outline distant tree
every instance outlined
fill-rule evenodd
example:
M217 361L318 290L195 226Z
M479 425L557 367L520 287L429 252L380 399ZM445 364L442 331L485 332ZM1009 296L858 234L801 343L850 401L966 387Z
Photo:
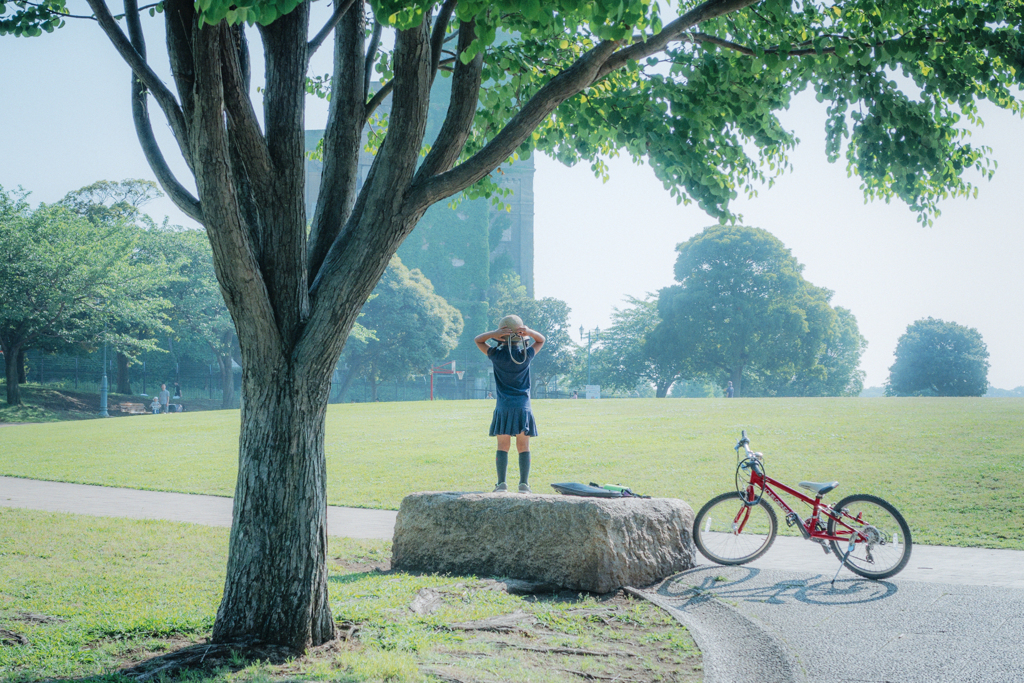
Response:
M122 223L141 223L152 224L152 220L141 211L141 207L152 200L164 196L155 182L142 179L128 179L120 181L102 180L69 193L58 203L97 224Z
M828 302L831 293L806 282L800 274L803 268L779 240L763 229L736 226L711 226L680 246L674 274L679 284L660 291L658 310L662 321L651 335L651 343L691 365L694 372L710 376L721 375L733 383L736 397L743 395L744 372L750 370L760 384L786 384L799 374L819 370L823 345L836 317Z
M898 341L886 391L886 396L984 396L989 386L987 378L989 353L980 333L976 329L929 317L912 323Z
M157 289L169 303L169 323L178 339L186 338L207 349L215 358L219 368L222 388L222 408L235 406L234 365L240 359L234 326L226 306L215 274L210 243L204 231L165 226L148 230L143 240L144 250L153 262L168 264L175 276L165 279Z
M62 206L41 204L35 211L29 208L22 192L8 193L0 188L0 347L7 359L17 359L27 349L43 340L97 344L106 341L126 349L141 350L155 347L154 340L129 339L104 327L112 321L133 321L140 325L158 324L163 301L151 293L156 281L151 270L134 265L131 260L139 236L134 226L119 222L106 225L97 225ZM17 363L7 362L7 403L20 404Z
M571 310L566 302L553 297L538 299L529 296L518 275L513 272L504 272L491 288L490 314L491 329L495 329L500 319L509 314L520 315L525 325L542 333L546 339L543 351L536 357L531 366L531 377L534 387L545 385L555 377L568 373L572 368L577 347L571 337L568 319Z
M859 396L863 390L864 372L859 367L861 358L867 346L867 340L860 334L856 319L851 311L842 307L835 307L835 323L827 332L815 363L809 368L797 374L778 394L784 395L805 396L835 396L852 397Z
M143 205L164 195L155 182L141 179L128 179L120 181L101 180L68 194L58 203L97 225L134 225L141 230L155 227L155 222L141 210ZM133 393L130 382L129 368L132 362L136 345L133 340L151 338L160 333L165 333L170 330L157 318L152 318L147 326L140 326L140 321L112 318L108 322L108 328L118 339L127 341L115 345L114 351L116 360L115 392L125 394ZM162 264L150 262L148 266L159 268ZM145 256L136 251L133 255L133 259Z
M370 338L350 338L344 353L351 370L341 391L346 391L353 377L364 376L370 382L372 400L376 400L378 387L382 381L401 379L413 373L426 374L433 363L443 360L456 347L463 328L463 320L458 310L434 292L432 284L418 269L409 270L395 255L363 310L359 322L373 334Z
M594 355L597 383L604 387L620 391L632 391L642 384L653 385L656 398L665 398L674 383L683 376L684 363L677 354L666 353L663 346L650 343L648 338L660 321L657 309L657 300L649 294L644 300L629 296L626 300L629 305L623 309L615 308L612 312L612 326L601 332L600 347Z

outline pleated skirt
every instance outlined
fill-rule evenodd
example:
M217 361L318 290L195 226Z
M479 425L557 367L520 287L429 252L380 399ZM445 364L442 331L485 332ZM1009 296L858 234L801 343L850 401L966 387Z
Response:
M507 435L513 436L524 433L532 437L538 436L536 421L530 408L495 408L490 429L490 436Z

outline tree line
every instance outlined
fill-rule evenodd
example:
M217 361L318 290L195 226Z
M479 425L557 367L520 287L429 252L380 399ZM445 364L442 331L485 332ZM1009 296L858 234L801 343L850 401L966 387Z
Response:
M514 311L547 336L547 351L537 359L533 371L535 386L558 380L574 389L592 381L611 396L717 396L730 382L735 396L858 396L864 388L860 359L867 345L850 310L831 304L832 292L804 280L801 265L779 239L762 229L732 225L709 227L678 247L674 285L643 298L627 297L625 307L613 309L611 328L596 333L590 348L574 340L569 325L570 306L555 297L532 298L513 271L500 272L488 291L487 323L492 328L503 315ZM241 364L238 340L216 279L209 241L202 231L157 224L140 209L161 193L150 181L128 180L102 181L70 193L57 203L30 208L25 191L0 191L0 234L4 259L0 269L0 347L7 362L7 402L18 403L26 352L94 351L106 343L117 358L116 392L132 393L127 369L143 353L159 350L158 337L174 337L178 350L214 359L220 371L223 407L235 404L234 366ZM375 400L382 383L424 374L458 348L465 325L461 312L438 294L422 271L409 268L395 255L361 312L340 359L342 396L355 380L365 379ZM987 351L978 331L930 318L912 324L898 344L886 395L983 395L987 387Z

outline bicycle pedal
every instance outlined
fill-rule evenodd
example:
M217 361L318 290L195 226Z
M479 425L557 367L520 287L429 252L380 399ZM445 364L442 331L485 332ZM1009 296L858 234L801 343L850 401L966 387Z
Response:
M831 554L831 549L828 544L824 541L818 541L819 543L822 547L826 555Z

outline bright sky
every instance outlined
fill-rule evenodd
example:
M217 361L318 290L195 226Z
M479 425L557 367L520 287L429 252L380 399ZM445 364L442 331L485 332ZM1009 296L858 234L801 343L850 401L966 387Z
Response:
M897 339L912 321L931 316L978 328L989 347L991 385L1007 389L1024 385L1023 320L1024 270L1019 265L1024 246L1024 121L989 106L982 110L987 126L975 132L972 143L991 146L1000 165L993 182L980 182L978 200L947 200L933 228L922 228L903 204L864 203L857 179L846 178L845 163L827 164L823 150L823 113L812 96L799 96L784 121L803 141L791 158L796 169L752 200L740 200L735 207L747 224L771 231L805 264L805 279L836 292L832 303L852 310L869 345L862 362L867 386L881 385L887 377ZM136 141L129 110L129 71L93 22L80 21L37 39L0 38L0 123L0 185L7 189L20 185L32 192L31 201L56 201L67 192L101 179L154 178ZM622 307L625 295L641 296L672 284L675 247L714 221L694 206L677 206L648 169L620 159L611 162L611 180L604 185L584 166L570 169L540 156L535 181L535 294L563 299L572 307L572 327L607 327L613 307ZM191 184L163 124L154 113L154 124L180 180ZM147 21L153 64L169 84L166 65L156 61L163 45L162 29ZM167 200L146 207L157 220L168 214L172 223L191 223ZM307 128L324 128L326 104L311 98L307 112ZM328 73L331 48L328 43L315 58L312 73ZM71 0L71 12L87 14L85 3ZM263 58L254 54L254 72Z

